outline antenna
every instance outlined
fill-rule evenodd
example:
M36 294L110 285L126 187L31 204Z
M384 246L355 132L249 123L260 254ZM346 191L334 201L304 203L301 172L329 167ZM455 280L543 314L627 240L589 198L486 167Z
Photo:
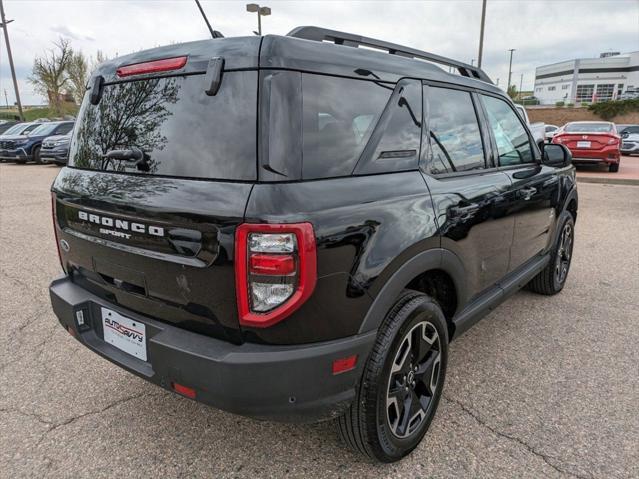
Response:
M204 11L203 10L199 0L195 0L195 2L211 34L211 37L215 39L216 38L222 38L224 37L222 33L218 31L212 29L211 25L210 24Z

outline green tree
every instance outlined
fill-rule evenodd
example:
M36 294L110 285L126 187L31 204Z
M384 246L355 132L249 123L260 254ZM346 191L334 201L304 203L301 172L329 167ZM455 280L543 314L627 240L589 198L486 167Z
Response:
M30 83L34 86L36 91L44 96L48 99L49 105L57 115L61 115L63 99L62 95L66 92L66 88L70 83L67 71L73 55L73 51L70 45L69 40L61 38L56 42L53 43L55 47L47 52L44 56L35 58L32 74L29 78Z
M67 67L67 73L72 92L75 102L79 105L82 101L85 92L88 79L89 69L89 63L85 55L80 51L73 51Z

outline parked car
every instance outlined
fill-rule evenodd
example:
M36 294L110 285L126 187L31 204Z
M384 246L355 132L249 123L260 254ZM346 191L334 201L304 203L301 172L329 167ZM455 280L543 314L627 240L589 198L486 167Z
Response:
M620 100L624 100L635 99L639 98L639 89L631 89L629 88L616 99Z
M4 134L4 132L16 125L18 123L17 121L9 120L0 120L0 135Z
M72 130L66 134L51 136L43 140L40 152L40 158L43 163L47 163L51 162L60 165L66 165L68 158Z
M545 124L542 122L536 122L531 124L526 110L524 106L520 105L515 105L517 110L528 126L535 140L541 151L546 140Z
M581 121L567 123L554 137L552 143L563 144L571 150L574 164L604 164L608 166L610 172L617 172L620 164L620 139L614 123L599 121Z
M639 125L629 124L625 125L616 125L617 130L621 137L621 145L620 150L622 154L629 155L639 153Z
M22 123L19 123L6 130L0 137L0 160L15 160L16 156L15 152L17 148L21 148L27 141L27 135L42 124L39 122L26 122Z
M559 127L555 125L547 124L545 126L545 138L547 142L550 142L555 135L559 129Z
M400 45L316 27L299 27L286 36L223 38L173 45L118 57L101 64L92 75L73 134L68 163L52 185L54 227L63 276L50 283L52 307L62 326L83 345L127 370L168 390L231 412L259 418L292 421L336 420L339 433L349 446L377 460L391 463L405 456L419 444L433 418L444 387L449 343L523 286L547 296L563 290L570 266L578 199L569 150L562 145L544 145L543 154L509 97L479 68Z
M4 139L0 142L0 146L4 150L0 153L2 157L23 164L29 161L34 161L37 163L41 163L40 153L42 141L49 136L58 135L63 135L70 132L74 123L70 121L53 122L41 123L35 128L27 132Z

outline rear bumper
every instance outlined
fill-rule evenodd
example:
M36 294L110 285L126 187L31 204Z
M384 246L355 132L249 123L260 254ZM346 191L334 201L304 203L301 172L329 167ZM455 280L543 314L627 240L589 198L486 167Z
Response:
M367 357L375 341L376 331L335 341L295 346L276 346L247 343L237 345L181 329L121 308L98 297L80 287L65 276L53 281L49 287L53 309L61 324L88 348L127 370L170 391L173 382L196 389L196 400L230 412L257 418L293 422L315 422L339 416L350 404L355 396L355 388ZM146 325L147 361L140 360L103 341L101 307L105 307ZM356 354L358 358L355 370L332 375L332 361ZM75 313L81 309L88 325L80 330L76 324Z
M596 150L589 150L571 149L573 163L580 164L578 163L587 164L615 164L620 162L620 151L618 146L611 146Z

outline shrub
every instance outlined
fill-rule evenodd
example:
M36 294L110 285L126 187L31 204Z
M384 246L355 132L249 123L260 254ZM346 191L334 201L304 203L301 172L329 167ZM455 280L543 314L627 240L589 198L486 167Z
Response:
M582 102L579 104L583 107L588 107L590 103L588 102Z
M574 103L570 102L572 103L567 103L567 105L565 105L569 108L573 108L574 107Z
M555 104L556 107L563 107L565 105L564 101L557 101Z
M596 103L589 105L588 109L604 120L609 120L619 115L632 112L639 112L639 98L633 99L615 101L611 101Z

